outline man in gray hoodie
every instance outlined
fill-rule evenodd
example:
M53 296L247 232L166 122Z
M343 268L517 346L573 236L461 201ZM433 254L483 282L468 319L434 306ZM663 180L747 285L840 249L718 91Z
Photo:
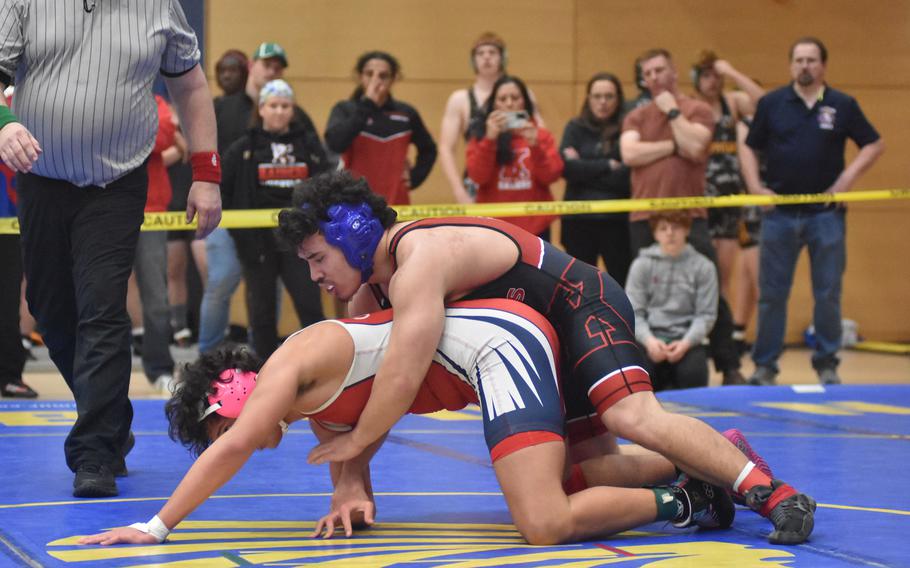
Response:
M656 243L642 250L631 266L625 289L635 311L635 338L644 348L652 366L649 370L655 390L706 386L708 382L707 354L703 341L711 330L717 317L718 283L716 269L709 259L696 251L687 241L692 219L684 209L654 213L649 220Z

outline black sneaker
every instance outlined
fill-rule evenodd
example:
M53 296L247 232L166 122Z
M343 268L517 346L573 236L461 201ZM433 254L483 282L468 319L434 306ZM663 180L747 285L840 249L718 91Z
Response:
M726 529L732 525L735 515L735 507L731 498L724 489L682 474L678 480L669 487L684 504L684 510L677 521L672 524L678 528L687 528L695 525L704 529Z
M128 437L121 450L121 459L110 468L115 477L124 477L128 476L128 470L125 461L126 456L128 455L135 445L135 438L133 432L130 430Z
M14 398L33 399L38 397L38 393L28 386L21 380L16 380L4 384L0 389L0 395L4 398Z
M118 489L113 474L107 465L90 463L85 463L78 466L75 473L73 497L110 497L118 495Z
M771 486L755 486L745 493L746 504L752 509L768 519L773 523L774 529L769 536L769 541L774 544L798 544L807 540L814 527L814 513L816 509L816 502L810 496L800 493L784 482L774 479Z

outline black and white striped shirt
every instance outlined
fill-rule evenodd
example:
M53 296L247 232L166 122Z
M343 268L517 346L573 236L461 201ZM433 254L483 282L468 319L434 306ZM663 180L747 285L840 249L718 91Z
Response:
M141 165L152 150L157 129L157 109L152 93L152 85L159 71L166 76L178 76L192 69L201 60L198 42L177 0L93 0L87 4L74 0L0 0L0 81L8 85L14 75L16 87L13 109L21 122L37 139L43 151L32 170L33 174L67 181L78 186L105 185Z

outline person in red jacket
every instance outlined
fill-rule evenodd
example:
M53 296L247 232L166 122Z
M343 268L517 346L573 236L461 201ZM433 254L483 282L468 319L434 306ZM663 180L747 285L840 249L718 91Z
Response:
M167 231L142 231L139 235L133 269L141 303L141 324L134 325L133 336L141 335L141 354L144 373L151 384L162 393L167 393L173 381L174 363L169 347L171 335L167 282ZM145 208L146 213L167 211L172 195L172 188L162 154L175 143L176 125L173 119L173 113L167 101L159 95L155 95L158 114L158 128L153 149L148 159L148 190Z
M473 132L467 150L467 168L469 177L479 185L476 203L530 201L553 201L549 185L561 177L564 165L551 132L536 123L533 101L524 82L517 77L505 75L496 82L486 105L487 118L481 132ZM549 242L550 226L556 216L508 217L504 219Z
M410 204L409 192L415 190L426 180L436 159L437 153L436 145L416 109L410 105L393 97L392 88L401 75L399 62L393 55L382 51L369 51L360 56L354 66L358 85L349 99L338 102L331 111L325 134L326 146L333 152L340 154L343 167L366 179L372 191L384 197L390 205ZM408 162L408 151L412 144L416 149L416 162L412 168Z

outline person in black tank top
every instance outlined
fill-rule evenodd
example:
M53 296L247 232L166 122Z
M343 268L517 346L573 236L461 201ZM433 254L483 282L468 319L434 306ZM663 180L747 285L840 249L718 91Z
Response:
M451 94L447 102L440 130L439 149L439 156L443 171L451 187L456 201L463 203L472 203L477 190L477 184L470 179L464 169L459 172L456 157L459 136L466 143L472 133L482 129L485 118L482 108L485 101L479 101L475 91L490 92L495 81L504 74L507 58L505 42L500 36L490 31L480 35L471 45L470 60L475 76L474 84Z
M341 171L309 179L294 191L293 208L280 212L278 234L309 263L313 278L330 293L343 300L352 300L355 314L377 307L365 283L378 284L394 305L394 324L387 353L374 379L374 388L355 429L313 449L308 459L314 463L345 461L359 455L393 426L412 404L441 337L445 302L483 297L504 297L523 302L544 315L557 330L565 357L563 383L571 438L574 424L582 423L590 436L606 430L663 455L682 470L743 496L749 506L774 522L773 542L802 543L811 532L814 501L781 481L773 481L723 436L696 418L666 412L655 398L635 340L633 311L621 288L609 276L508 223L486 218L446 218L395 224L396 213L370 191L366 183Z
M738 71L728 62L718 58L714 52L704 51L691 69L696 97L712 106L717 119L706 170L705 194L709 197L744 193L745 184L741 176L738 152L738 137L744 139L746 123L754 112L758 100L765 91L751 79ZM741 244L741 236L751 230L756 233L756 208L727 208L708 208L708 229L716 255L722 296L731 304L735 300L732 336L738 346L744 344L746 324L757 301L757 293L750 299L749 291L757 289L757 249L747 250L749 246ZM740 268L736 298L732 297L731 284L737 265L748 266L750 270ZM724 84L727 77L735 82L739 91L724 92ZM722 323L715 332L721 332ZM742 260L737 262L738 255L742 255Z

